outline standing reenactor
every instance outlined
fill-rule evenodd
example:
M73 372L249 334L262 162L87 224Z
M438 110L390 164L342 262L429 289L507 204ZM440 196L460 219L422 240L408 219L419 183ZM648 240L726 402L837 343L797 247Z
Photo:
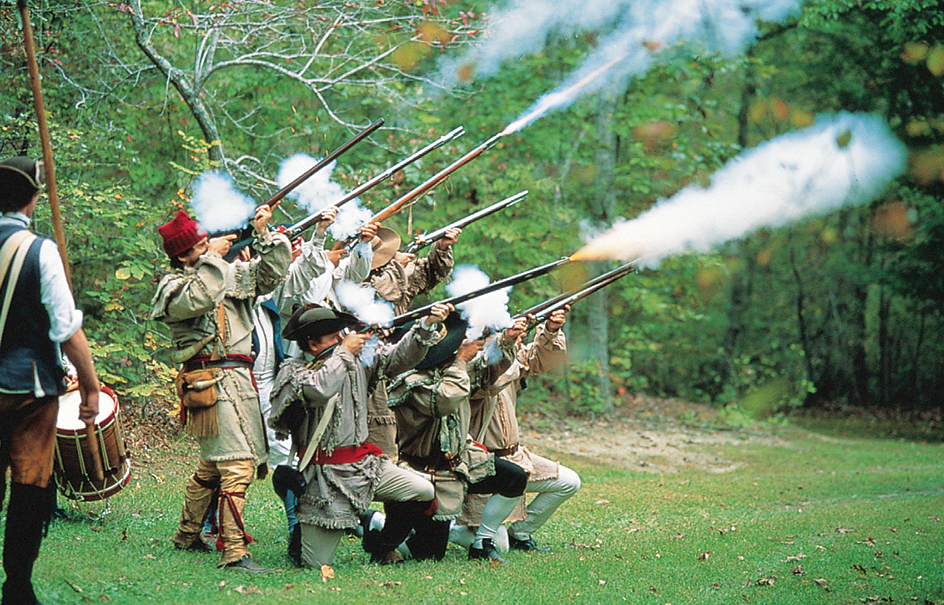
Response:
M38 557L44 531L55 506L54 487L51 483L58 411L58 396L65 392L65 373L61 361L64 351L76 370L81 398L78 417L85 422L93 422L97 415L100 389L86 336L82 328L83 315L76 307L66 278L63 262L53 241L34 236L28 229L44 185L43 163L23 157L16 157L0 162L0 254L4 278L0 293L8 302L2 309L0 359L0 462L4 485L8 468L11 482L4 537L3 566L6 576L2 589L2 604L7 605L31 605L37 602L31 579L34 563Z
M367 442L367 406L371 388L382 375L405 372L422 360L429 346L438 341L437 325L449 312L447 305L436 305L429 316L418 322L395 344L380 345L368 355L363 355L370 333L352 331L361 324L354 316L313 305L307 305L292 316L283 333L285 338L295 341L303 354L287 361L280 372L273 391L270 425L281 435L290 435L301 459L299 469L307 485L295 511L301 530L301 561L303 566L318 568L331 563L344 530L358 527L358 513L369 507L373 500L385 501L387 508L387 523L382 531L365 533L364 546L375 563L387 564L402 560L396 549L432 505L434 493L432 484L418 475L398 467L374 445Z
M180 549L206 549L199 536L205 514L214 496L218 494L220 535L217 547L223 550L219 566L257 573L271 571L253 562L245 546L251 539L245 531L244 514L246 491L258 466L260 477L266 473L267 449L263 421L252 373L252 308L258 296L269 292L282 282L291 259L291 246L285 236L268 230L271 208L261 205L253 218L255 256L251 261L227 263L224 259L235 235L209 239L205 230L182 210L158 230L174 271L162 279L152 303L151 318L167 323L173 343L173 358L184 365L176 382L186 426L199 443L201 454L194 474L188 482L180 523L172 542Z
M470 431L475 441L482 444L495 455L524 468L529 475L526 491L538 494L525 508L518 506L509 520L514 521L509 528L509 548L528 551L545 551L549 549L537 545L532 535L543 525L562 503L576 493L580 486L580 478L573 470L531 452L520 444L520 435L516 412L517 393L528 376L544 374L560 367L566 362L566 343L562 328L566 320L566 308L553 311L544 324L537 326L534 340L525 346L522 342L527 321L524 317L517 320L514 328L505 332L508 337L516 339L517 345L515 360L494 382L472 394ZM485 501L482 497L472 494L467 498L462 517L452 529L451 540L461 543L468 541L472 534L469 528L478 525Z
M406 542L410 552L417 559L441 559L445 554L450 522L459 516L466 493L489 494L478 529L469 550L469 559L485 559L495 563L504 563L493 542L498 529L517 504L527 484L527 473L521 468L484 450L469 437L470 415L469 395L488 372L488 363L482 353L483 341L463 341L466 323L453 314L447 324L448 332L442 343L433 347L416 370L396 378L389 386L390 404L395 410L399 432L400 458L415 470L433 477L437 492L437 513ZM515 343L515 339L499 334L505 348Z

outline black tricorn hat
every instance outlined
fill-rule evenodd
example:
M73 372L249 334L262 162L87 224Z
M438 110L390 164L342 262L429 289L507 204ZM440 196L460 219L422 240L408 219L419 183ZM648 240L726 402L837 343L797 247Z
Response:
M459 312L453 311L448 315L443 323L446 333L438 343L429 348L424 359L413 369L424 370L441 366L452 361L464 340L468 326L468 322L462 318Z
M354 316L349 314L313 304L308 304L296 310L282 331L282 336L287 340L299 342L315 339L321 336L339 331L346 327L350 327L362 323Z

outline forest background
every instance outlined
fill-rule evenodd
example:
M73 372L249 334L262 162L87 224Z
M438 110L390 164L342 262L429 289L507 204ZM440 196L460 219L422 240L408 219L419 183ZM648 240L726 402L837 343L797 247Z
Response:
M707 183L713 173L743 150L811 123L816 115L845 111L879 113L909 149L909 171L874 203L751 234L706 254L678 255L623 279L576 306L567 329L573 362L564 375L535 382L530 404L573 413L609 413L630 393L675 397L723 408L729 421L796 408L846 406L892 408L934 419L944 391L944 331L942 327L944 220L940 198L944 176L944 10L932 0L812 0L786 22L762 24L757 42L737 56L723 57L686 47L667 49L647 72L605 87L505 138L390 223L403 235L436 228L526 188L529 200L466 228L456 249L457 262L475 264L495 279L572 254L588 229L606 227L619 217L633 217L690 184ZM366 193L360 202L376 211L503 128L572 71L599 43L602 29L550 31L538 51L514 58L492 75L471 78L460 70L458 86L442 90L435 77L439 60L460 55L488 35L490 4L465 0L326 0L317 4L253 0L225 2L114 2L48 0L30 3L51 132L74 289L103 381L113 387L133 417L165 421L175 406L165 327L146 318L157 281L168 268L155 228L188 204L196 176L215 167L231 174L240 188L261 201L273 194L280 161L297 152L322 157L378 117L387 120L383 129L342 156L331 178L349 190L449 130L464 125L467 134ZM0 156L41 155L18 12L11 0L0 0ZM616 265L599 262L517 286L511 294L512 311L556 295L565 286ZM283 202L276 220L294 222L305 213ZM38 232L52 234L47 204L34 221Z

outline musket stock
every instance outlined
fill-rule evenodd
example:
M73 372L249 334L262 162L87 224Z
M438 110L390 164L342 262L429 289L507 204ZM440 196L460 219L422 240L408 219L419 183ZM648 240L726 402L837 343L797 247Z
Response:
M494 282L478 290L439 301L427 305L397 316L392 321L390 325L396 327L428 315L436 304L447 304L458 305L478 297L500 289L513 286L548 273L560 266L571 261L566 257L558 260Z
M325 157L277 192L260 206L266 206L273 208L289 193L295 189L312 176L335 160L344 153L378 129L385 123L382 118L376 121ZM252 225L237 231L237 240L223 258L229 262L236 257L246 247L251 243L253 226Z
M504 134L498 133L463 156L379 212L370 219L368 223L380 223L399 212L404 206L426 193L445 180L449 175L480 155L485 151L493 147ZM347 248L356 241L358 235L355 234L337 243L335 248Z
M414 254L425 247L443 238L448 230L456 228L464 228L468 225L480 219L490 215L503 209L508 208L516 204L527 196L529 192L525 190L471 214L440 229L428 234L415 238L405 249L406 253Z

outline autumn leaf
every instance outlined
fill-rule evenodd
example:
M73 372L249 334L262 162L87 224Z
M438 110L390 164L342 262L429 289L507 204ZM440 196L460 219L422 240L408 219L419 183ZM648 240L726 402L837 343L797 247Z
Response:
M699 554L698 559L703 561L708 559L711 551L706 551Z
M326 582L330 579L334 579L335 575L334 569L328 565L322 565L320 569L321 571L322 582Z
M776 580L776 576L772 576L768 578L761 578L757 580L756 584L759 586L774 586Z
M802 565L797 565L791 569L791 573L794 575L800 576L805 575L805 573L802 567Z
M816 584L828 592L830 591L829 585L827 580L822 578L814 580Z
M926 59L930 53L930 49L927 44L919 42L908 42L903 45L903 50L899 56L902 61L908 64L915 65Z
M937 77L944 75L944 46L938 43L934 47L927 56L926 64L930 72Z

